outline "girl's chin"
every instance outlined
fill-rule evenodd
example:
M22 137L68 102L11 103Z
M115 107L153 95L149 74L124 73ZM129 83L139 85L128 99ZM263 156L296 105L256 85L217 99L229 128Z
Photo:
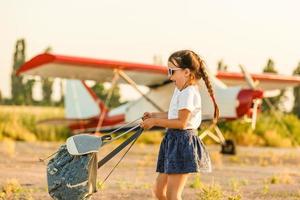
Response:
M181 90L181 87L174 83L175 87L179 90Z
M180 89L184 86L179 84L175 81L173 81L174 84L177 89L182 90Z

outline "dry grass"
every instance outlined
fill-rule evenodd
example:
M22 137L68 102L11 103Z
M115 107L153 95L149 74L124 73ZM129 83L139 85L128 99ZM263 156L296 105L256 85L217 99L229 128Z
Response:
M139 137L138 142L146 144L160 144L160 143L162 140L164 133L163 131L144 131L142 135Z
M213 165L215 169L222 169L223 165L223 163L222 154L219 152L215 151L211 153L210 152L210 157Z
M242 198L243 197L239 194L235 194L235 195L228 196L228 198L226 199L231 200L241 200Z
M198 194L198 199L203 200L219 200L223 199L232 200L241 200L242 198L242 194L241 194L239 189L235 188L233 192L223 191L221 186L219 184L213 183L206 185L202 183L201 184L199 189L201 189L201 193ZM231 184L233 181L235 185L236 183L238 186L233 186L236 187L240 187L242 184L243 186L243 181L239 181L235 179L236 180L231 180Z
M10 138L14 140L27 141L46 140L53 141L60 140L64 140L68 135L68 130L66 127L38 125L36 123L40 120L54 118L61 118L64 116L64 112L62 108L50 107L43 107L21 106L0 106L0 140L3 140L5 138Z
M234 139L239 145L246 146L254 146L256 145L261 146L265 145L265 143L262 138L255 134L251 132L245 132L237 134L236 135Z
M221 186L217 184L214 183L210 185L205 185L203 186L200 194L198 194L199 199L202 200L220 200L224 198L224 195Z
M265 151L267 152L262 152L258 155L254 155L250 153L239 153L238 155L227 157L231 164L232 163L242 165L249 165L249 164L253 165L257 165L263 167L272 166L276 166L291 165L295 166L299 165L299 163L295 161L300 158L299 155L292 154L286 153L281 153L279 154L275 152L269 151Z
M269 184L264 184L262 190L262 195L267 195L269 193L270 189Z
M266 180L265 181L266 183L275 184L294 184L294 182L295 182L290 173L281 173L277 175L275 175L275 174Z
M239 192L240 190L241 184L239 180L235 178L231 178L229 181L229 183L233 192Z
M31 190L26 189L22 187L17 179L10 179L6 181L6 183L1 187L0 194L0 199L7 200L5 199L22 200L31 200L33 199L31 195Z
M184 190L184 199L215 199L229 200L250 199L299 199L300 174L297 165L289 165L281 166L271 165L266 168L259 165L258 161L261 154L265 157L274 155L280 158L288 155L288 159L293 159L293 163L299 162L300 157L295 155L299 154L299 149L286 149L264 148L251 147L249 148L241 148L237 156L223 156L223 168L220 170L215 170L211 173L195 174L191 175ZM116 170L104 185L104 188L99 188L99 182L98 185L99 192L95 194L93 199L128 199L132 200L147 199L152 199L151 188L156 176L155 167L159 145L147 145L139 143L135 145L123 160ZM22 156L15 156L6 160L2 164L3 156L0 162L1 166L0 183L4 182L6 178L17 177L23 187L33 189L30 194L36 199L46 199L48 195L45 189L45 165L29 162L34 154L39 157L57 148L58 144L50 143L44 143L42 145L20 142L16 142L16 154L23 152ZM98 181L103 181L104 178L117 161L119 157L117 157L98 171ZM241 161L243 164L238 165L229 161L230 157ZM219 147L209 147L209 152L219 151ZM115 147L107 145L106 150L105 154ZM246 158L251 161L247 166L243 163ZM220 188L217 187L216 184L220 184ZM222 195L220 199L220 192Z
M15 155L16 147L15 147L16 145L14 140L8 138L4 138L2 142L2 145L0 147L1 152L5 153L3 154L10 157L13 157Z
M197 175L195 175L193 180L191 184L190 183L189 187L195 189L199 189L203 188L204 185L203 184L201 181L200 176L198 173Z
M34 141L38 140L47 141L60 141L64 140L69 136L69 132L66 127L41 125L37 125L36 122L40 120L52 118L64 118L64 109L56 107L44 107L22 106L0 106L0 140L6 138L10 138L14 140L27 141ZM256 131L251 130L249 124L242 123L242 120L236 120L222 124L220 126L224 133L226 138L234 139L237 144L247 146L263 146L286 147L296 146L300 144L300 121L295 116L289 115L284 116L283 120L291 132L291 135L287 135L280 125L267 115L261 115L258 121ZM145 131L138 140L139 143L152 144L158 144L161 142L163 135L163 131ZM205 139L205 143L215 143L207 137ZM202 130L203 132L204 127L203 125ZM218 164L222 163L215 162Z
M268 146L279 147L290 147L292 146L292 142L291 142L290 138L285 138L280 135L275 131L267 131L264 133L264 137L266 141L266 145Z

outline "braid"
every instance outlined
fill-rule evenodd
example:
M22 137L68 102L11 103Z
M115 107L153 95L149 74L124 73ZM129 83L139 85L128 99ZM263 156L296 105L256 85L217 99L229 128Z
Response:
M204 61L201 59L200 58L195 52L191 51L194 56L197 60L199 64L199 68L198 68L196 76L198 79L203 78L203 82L204 81L210 96L213 102L214 106L214 114L213 125L215 125L216 124L220 114L218 105L217 105L213 89L206 70Z

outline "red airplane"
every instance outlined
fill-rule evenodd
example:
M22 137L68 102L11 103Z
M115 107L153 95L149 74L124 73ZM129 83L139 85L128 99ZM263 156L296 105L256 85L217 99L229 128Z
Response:
M49 77L55 77L67 79L65 93L65 119L59 119L45 120L48 124L66 123L72 131L74 133L106 131L115 129L142 116L144 112L148 112L167 111L174 88L174 84L169 81L167 75L167 67L163 66L110 60L77 57L44 53L36 56L21 66L17 74L38 76L46 78ZM282 89L288 87L293 87L300 84L300 77L265 74L250 74L245 73L218 72L217 76L209 75L215 92L216 100L220 108L220 118L229 120L240 118L245 116L252 117L252 126L255 125L256 117L256 113L260 106L262 98L266 97L267 91ZM94 92L85 84L84 80L93 80L97 82L112 82L112 89L117 83L128 83L141 93L142 97L114 109L110 110L106 107L102 100L98 98ZM213 106L203 81L199 81L202 103L202 121L213 119ZM218 136L209 131L205 131L200 137L202 138L207 135L211 137L216 141L225 144L225 139L220 131L216 126L215 130ZM138 89L137 85L143 85L150 88L149 92L145 94Z

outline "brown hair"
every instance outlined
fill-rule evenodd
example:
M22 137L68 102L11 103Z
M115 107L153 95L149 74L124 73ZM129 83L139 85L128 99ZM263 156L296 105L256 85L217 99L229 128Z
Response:
M202 78L205 83L206 86L214 105L214 117L213 122L214 126L216 124L219 117L219 108L216 102L214 92L206 70L205 63L196 53L190 50L183 50L175 52L169 57L168 61L174 65L174 66L185 69L188 68L194 76L194 78L198 79L199 80Z

